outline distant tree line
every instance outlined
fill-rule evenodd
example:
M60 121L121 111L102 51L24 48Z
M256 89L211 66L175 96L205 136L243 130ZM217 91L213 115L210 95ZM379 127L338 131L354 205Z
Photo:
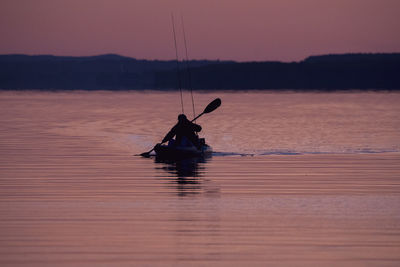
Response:
M242 90L255 89L284 89L307 90L344 90L349 89L400 90L400 52L391 54L352 54L313 56L299 62L286 63L280 62L246 62L195 60L189 62L189 71L185 68L186 64L180 64L179 76L176 67L176 61L141 60L115 55L105 55L90 57L29 56L25 55L0 55L0 89L22 90L29 89L56 90L99 90L156 89L160 90L177 89L179 79L184 89L190 88L203 90L224 89Z

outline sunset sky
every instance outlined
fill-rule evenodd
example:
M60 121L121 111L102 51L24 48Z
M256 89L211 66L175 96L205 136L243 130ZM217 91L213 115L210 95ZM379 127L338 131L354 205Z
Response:
M181 13L184 18L189 53L189 57L195 59L213 59L247 61L278 60L283 61L297 61L311 55L334 53L363 52L400 52L400 0L196 0L16 0L0 0L0 54L22 53L27 54L44 54L80 56L114 53L140 59L175 59L171 21L171 11L175 14L179 48L179 53L183 55L183 41L180 21Z

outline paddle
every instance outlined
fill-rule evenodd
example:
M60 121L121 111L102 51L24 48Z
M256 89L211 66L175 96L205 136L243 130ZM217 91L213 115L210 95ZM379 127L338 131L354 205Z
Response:
M190 122L192 122L194 121L204 114L210 113L212 112L216 109L221 105L221 99L219 98L217 98L207 105L208 106L204 109L205 110ZM155 145L150 151L146 152L140 154L140 156L145 157L149 157L151 152L155 149Z
M217 98L207 105L208 106L204 109L205 110L190 122L192 122L194 121L204 114L209 113L213 111L218 108L221 104L221 99L219 98Z

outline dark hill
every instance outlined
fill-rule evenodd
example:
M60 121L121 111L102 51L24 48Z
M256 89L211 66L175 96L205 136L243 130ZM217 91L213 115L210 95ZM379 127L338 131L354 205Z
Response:
M394 54L351 54L312 56L300 62L285 63L281 62L245 62L241 63L230 61L190 61L191 86L195 89L276 89L319 90L373 89L400 90L400 53ZM86 57L63 57L47 55L36 56L18 55L0 55L0 89L48 89L53 90L64 89L81 89L90 90L101 89L114 90L137 89L177 89L176 61L142 60L111 54L105 55ZM181 64L181 78L184 88L188 88L188 78L187 71L182 69L186 64Z
M284 89L307 90L346 90L351 89L400 90L400 54L345 54L343 55L335 55L313 56L306 59L300 62L284 63L280 62L256 62L234 63L201 66L192 69L192 86L196 89ZM157 84L161 86L172 87L175 82L171 72L161 72L156 76Z
M20 55L0 55L0 89L84 89L88 90L99 89L115 90L132 89L154 89L155 83L155 72L168 71L174 72L176 67L176 61L142 60L110 54L105 55L86 57L69 57L45 55L34 56ZM190 66L197 67L212 64L218 64L218 61L190 61Z

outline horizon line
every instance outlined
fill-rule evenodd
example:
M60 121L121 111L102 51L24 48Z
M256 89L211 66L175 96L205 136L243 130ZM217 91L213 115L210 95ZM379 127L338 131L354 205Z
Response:
M331 56L354 55L391 55L400 54L400 52L351 52L347 53L334 53L320 54L310 55L300 60L285 61L283 60L250 60L246 61L229 59L189 59L189 61L209 61L232 62L239 63L268 62L272 62L293 63L305 61L309 58L314 57ZM127 56L115 53L110 53L90 55L78 56L61 55L49 54L37 54L12 53L8 54L0 54L0 56L16 56L47 57L73 58L82 58L109 57L118 57L127 59L131 59L139 61L164 61L168 62L169 61L173 62L177 59L146 59ZM182 62L187 61L184 59L177 60Z

